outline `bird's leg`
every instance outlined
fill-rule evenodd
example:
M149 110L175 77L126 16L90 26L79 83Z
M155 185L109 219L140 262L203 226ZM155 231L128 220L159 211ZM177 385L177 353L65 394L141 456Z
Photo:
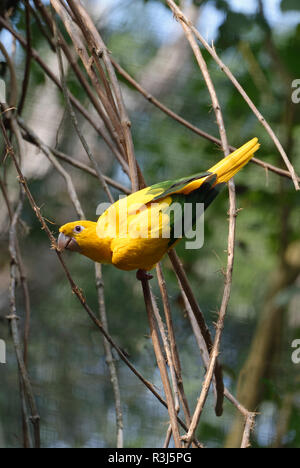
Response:
M144 270L139 269L137 272L136 276L139 281L148 281L154 278L153 277L151 274L149 274Z

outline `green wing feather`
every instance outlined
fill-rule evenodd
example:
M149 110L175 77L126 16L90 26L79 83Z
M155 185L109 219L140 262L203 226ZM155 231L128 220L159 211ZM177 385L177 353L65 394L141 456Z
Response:
M132 207L135 212L139 206L148 205L149 203L156 202L160 201L174 194L177 194L183 191L186 186L193 181L200 180L204 178L210 179L216 181L216 176L209 172L205 172L186 178L180 179L167 181L156 184L134 193L126 197L126 205L128 209L129 215ZM120 204L120 209L123 205L122 201L116 203Z
M114 221L115 219L115 213L122 213L127 212L129 218L124 219L124 229L127 233L127 222L144 226L147 231L149 227L148 218L144 220L145 212L142 207L149 206L152 204L157 204L162 214L163 225L156 224L150 227L151 231L151 237L155 238L159 231L163 228L168 229L169 247L179 240L175 235L175 226L178 227L178 223L181 223L183 233L185 228L193 227L197 219L197 212L196 207L197 203L204 203L205 210L218 194L222 184L215 185L217 176L209 172L205 172L188 178L163 182L146 188L118 201L105 212L98 220L98 235L101 237L110 236L109 228L112 224L113 232L115 232L115 224L110 221L110 212ZM187 226L184 217L184 203L190 203L193 208L192 218L190 222L191 226ZM203 183L188 194L182 193L187 185L192 182L206 178ZM181 206L176 219L175 202Z
M179 194L185 189L187 185L194 181L204 179L202 178L207 178L207 181L212 179L216 180L216 175L209 172L205 172L203 173L197 174L189 177L165 182L158 184L149 187L149 194L153 193L154 197L152 201L157 201L167 197L174 194ZM157 194L157 190L161 190L161 192Z

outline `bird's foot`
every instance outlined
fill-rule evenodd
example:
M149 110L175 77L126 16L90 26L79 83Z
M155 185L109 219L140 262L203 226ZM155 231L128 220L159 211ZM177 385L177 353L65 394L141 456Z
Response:
M148 281L154 278L153 277L151 274L149 274L144 270L139 269L137 272L136 276L139 281Z

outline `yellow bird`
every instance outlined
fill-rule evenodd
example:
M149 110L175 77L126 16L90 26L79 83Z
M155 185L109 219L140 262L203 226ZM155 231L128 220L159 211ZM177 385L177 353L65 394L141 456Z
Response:
M200 203L206 209L218 194L220 190L240 169L247 164L259 148L258 138L254 138L222 160L206 172L186 178L164 182L146 188L121 199L109 207L99 218L97 222L83 220L67 223L61 227L58 239L58 246L61 251L65 249L78 252L96 262L104 264L112 264L119 269L127 271L134 270L150 271L173 246L184 236L186 228L192 228L195 224L199 215L195 206ZM187 223L185 206L192 206L192 212Z

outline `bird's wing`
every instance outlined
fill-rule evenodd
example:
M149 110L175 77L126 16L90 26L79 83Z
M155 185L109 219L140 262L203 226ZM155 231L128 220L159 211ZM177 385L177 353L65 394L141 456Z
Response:
M177 219L173 213L176 203L184 207L188 203L197 208L197 204L204 203L204 210L209 206L225 183L239 171L252 157L259 147L258 139L254 138L250 141L220 161L208 171L185 178L159 183L141 190L121 199L113 205L99 218L96 229L99 237L112 239L121 238L131 238L130 227L142 233L146 237L161 234L165 228L171 230L169 245L173 245L175 240L173 233L174 226L186 221L186 217L181 209ZM155 222L149 221L150 212L157 214ZM193 227L197 214L192 216L189 224Z
M205 181L210 183L216 181L216 176L212 173L207 171L202 173L196 174L187 178L178 179L178 180L169 181L149 187L149 195L151 194L155 195L151 201L157 201L169 196L176 194L184 194L188 186L193 182L193 190L197 190Z
M208 179L215 178L215 176L209 172L205 172L186 178L167 181L156 184L134 193L124 198L122 198L110 207L99 217L97 230L103 234L105 232L109 235L109 226L112 222L112 218L118 217L117 222L119 222L119 216L125 213L129 216L136 213L152 202L157 202L174 194L180 193L184 193L184 189L193 182L199 181L198 187L202 184L204 180L208 181Z

